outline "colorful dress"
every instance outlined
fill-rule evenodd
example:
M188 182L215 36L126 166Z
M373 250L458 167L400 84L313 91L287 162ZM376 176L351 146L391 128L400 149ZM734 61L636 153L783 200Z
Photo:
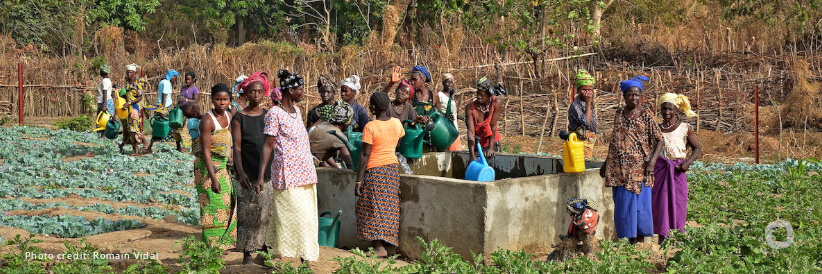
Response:
M684 229L686 222L687 211L688 187L686 172L675 171L675 167L683 163L687 157L687 141L688 133L691 128L689 124L682 122L675 130L662 134L665 144L662 155L657 160L654 171L655 184L652 190L653 219L654 233L659 235L660 245L664 239L670 236L670 230L677 229L684 233Z
M271 214L273 189L271 184L264 184L263 194L258 194L254 188L248 189L237 187L238 202L237 206L238 234L238 248L251 252L261 249L266 243L266 235L268 230ZM252 184L258 180L261 156L265 142L265 137L263 133L264 125L264 115L250 116L238 112L233 119L239 123L241 130L241 148L242 168ZM267 170L264 176L264 180L270 180L270 170Z
M265 114L265 121L264 134L275 138L272 164L271 165L271 180L273 187L273 212L267 242L270 246L273 253L286 257L298 257L310 261L317 261L319 257L318 232L318 216L316 190L317 176L310 148L308 134L302 120L302 116L298 107L294 106L296 113L292 114L287 112L282 107L273 107Z
M628 119L624 117L624 107L616 110L613 126L612 136L606 160L606 167L605 186L612 187L615 210L614 214L616 231L619 238L635 238L639 236L653 236L653 224L651 204L651 188L655 185L653 176L645 177L645 165L649 161L658 142L662 140L661 131L654 120L651 112L647 108L638 118Z
M142 132L140 126L140 108L139 104L133 104L130 110L128 118L122 119L123 129L123 144L141 144L143 140ZM133 83L128 83L125 87L126 91L125 98L127 102L131 102L143 94L144 88L146 82L145 78L139 78Z
M360 194L356 203L356 209L357 235L359 239L371 241L380 240L395 246L399 245L400 195L400 180L398 160L394 153L397 144L405 133L401 123L398 119L392 118L386 121L375 120L366 125L363 135L363 143L372 144L371 151L363 178Z
M231 152L232 139L229 127L222 127L211 111L207 112L214 123L215 129L212 133L212 143L210 148L213 167L221 188L220 193L214 193L211 188L212 183L202 153L198 153L195 165L195 184L200 204L201 224L203 229L202 240L208 243L217 245L224 249L232 248L235 244L237 235L234 198L234 191L231 176L226 166ZM230 114L226 112L226 116L230 122Z

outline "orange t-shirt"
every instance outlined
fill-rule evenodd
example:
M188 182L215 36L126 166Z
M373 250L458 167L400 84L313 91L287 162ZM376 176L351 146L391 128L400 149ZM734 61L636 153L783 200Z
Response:
M402 124L397 118L391 118L387 121L373 120L367 123L363 131L362 139L363 143L368 143L372 145L366 169L383 166L391 164L398 164L398 160L395 154L396 148L399 141L405 134Z

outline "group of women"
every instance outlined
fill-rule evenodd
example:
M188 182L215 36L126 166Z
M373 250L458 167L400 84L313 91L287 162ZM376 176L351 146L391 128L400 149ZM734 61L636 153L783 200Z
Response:
M701 153L701 146L691 126L679 120L679 112L691 117L696 115L691 109L688 98L680 94L666 93L659 97L658 104L663 121L660 125L655 122L653 112L644 106L643 81L648 81L648 77L638 76L620 83L625 105L617 109L614 117L612 134L605 162L600 170L600 174L605 180L605 185L612 188L615 210L614 214L616 231L619 238L628 238L630 243L643 242L644 238L659 234L659 243L669 236L672 229L684 232L686 218L688 191L687 187L686 172L691 164ZM585 92L595 83L585 72L577 83L577 88L583 91L580 97L584 103L573 106L569 113L569 120L575 121L577 125L596 128L595 116L591 115L592 95ZM688 146L692 149L691 155L687 156Z

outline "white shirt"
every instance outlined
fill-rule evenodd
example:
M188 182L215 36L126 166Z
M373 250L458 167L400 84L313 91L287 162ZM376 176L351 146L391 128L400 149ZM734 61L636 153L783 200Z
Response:
M449 96L441 91L438 94L440 102L440 108L439 110L444 117L446 115ZM456 102L452 97L451 99L451 118L455 128L459 129L458 128L457 114L458 112L456 104Z
M102 103L113 98L111 96L112 88L112 83L110 79L108 78L103 78L99 84L97 89L98 91L97 99L97 103Z
M164 107L169 107L172 103L172 86L171 82L167 79L164 79L159 82L157 105L161 104L161 96L164 95L165 99Z

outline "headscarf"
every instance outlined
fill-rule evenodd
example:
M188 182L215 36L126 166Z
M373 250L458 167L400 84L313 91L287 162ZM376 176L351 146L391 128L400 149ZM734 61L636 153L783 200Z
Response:
M360 82L360 78L356 75L352 75L347 78L343 80L341 85L349 87L357 93L361 87Z
M110 66L106 64L103 65L99 67L100 71L104 73L109 74L111 70L111 66Z
M629 88L633 87L637 87L642 91L644 91L642 81L649 81L649 78L645 76L636 76L636 77L620 82L620 88L624 94Z
M692 110L688 97L682 94L669 93L665 93L660 96L658 100L658 105L662 105L664 103L670 103L675 106L688 117L694 117L698 115Z
M585 70L583 69L578 69L575 78L575 87L580 88L578 87L585 86L593 86L596 82L595 78L591 75Z
M138 67L139 66L133 63L131 64L126 66L126 70L129 71L134 71L136 72Z
M179 76L180 74L176 70L172 69L171 69L167 71L165 77L166 80L170 80L175 76Z
M347 103L341 100L340 100L335 102L335 103L331 105L333 109L333 113L328 121L334 124L346 124L350 123L353 117L353 108Z
M444 73L443 76L443 82L449 79L455 79L453 74L449 73Z
M296 73L292 73L285 69L280 69L277 74L277 75L280 80L280 86L281 90L284 89L288 89L297 88L304 85L304 81L302 77Z
M377 92L372 94L369 101L370 105L374 106L377 110L382 111L389 109L390 99L387 93L383 92Z
M336 89L336 85L334 81L332 80L331 76L323 74L319 76L317 85L318 89L322 89L325 87L330 87L334 90Z
M401 81L397 87L397 91L398 90L404 87L408 87L410 94L409 92L410 97L408 98L413 98L415 93L415 89L414 87L409 80L405 79Z
M235 81L234 85L232 88L232 92L235 93L243 93L244 91L243 89L239 87L242 82L248 78L248 76L244 75L240 75Z
M491 81L486 77L482 77L477 83L477 89L485 91L490 94L496 96L498 96L506 94L506 92L504 88L501 84L497 84L496 86L491 86Z
M432 81L431 80L430 74L427 69L426 67L417 65L412 68L412 73L415 73L425 78L425 80L423 80L427 83Z
M245 91L251 83L257 82L261 82L263 85L263 90L265 94L270 94L270 82L266 72L262 71L257 71L252 74L252 76L248 77L241 82L238 87L240 91Z
M317 111L318 114L323 121L330 121L334 113L334 105L337 103L331 103L333 104L324 105L318 108Z

